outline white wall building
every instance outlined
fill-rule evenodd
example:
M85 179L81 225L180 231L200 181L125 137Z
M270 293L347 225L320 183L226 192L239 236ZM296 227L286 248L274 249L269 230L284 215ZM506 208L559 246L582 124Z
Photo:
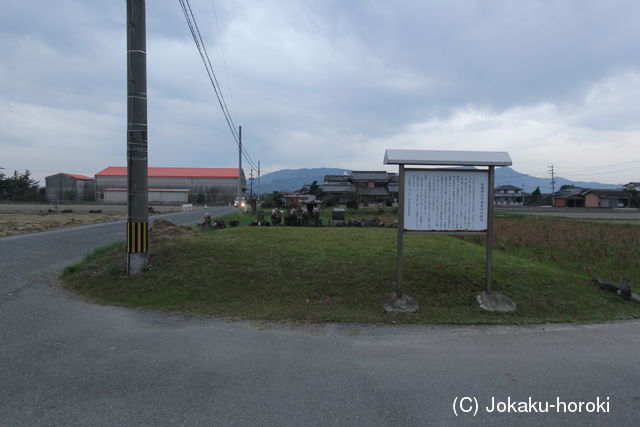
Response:
M232 203L237 195L238 180L240 180L241 187L243 194L246 186L246 179L243 171L236 168L182 168L148 167L149 202L158 203L181 203L201 201L205 203ZM127 167L107 167L95 175L96 195L96 201L110 203L127 203Z
M494 205L499 206L522 206L524 201L524 196L523 192L521 188L510 185L502 185L494 188Z

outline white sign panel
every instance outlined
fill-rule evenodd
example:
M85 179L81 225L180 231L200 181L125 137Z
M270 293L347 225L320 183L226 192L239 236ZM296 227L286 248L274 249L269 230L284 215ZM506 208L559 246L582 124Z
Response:
M406 170L404 186L404 230L409 231L486 231L488 227L488 171L482 170Z

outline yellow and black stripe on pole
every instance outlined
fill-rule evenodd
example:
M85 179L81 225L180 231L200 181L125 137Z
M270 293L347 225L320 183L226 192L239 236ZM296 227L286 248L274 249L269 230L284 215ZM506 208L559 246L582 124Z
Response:
M148 228L146 222L128 222L127 225L127 243L128 253L146 253L148 246Z

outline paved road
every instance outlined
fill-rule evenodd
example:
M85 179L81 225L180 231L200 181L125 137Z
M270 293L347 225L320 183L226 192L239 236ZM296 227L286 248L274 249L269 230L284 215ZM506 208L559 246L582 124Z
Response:
M124 223L112 223L0 239L0 425L247 425L363 425L559 425L637 425L640 421L640 321L581 326L477 327L407 327L336 325L295 327L251 322L236 322L91 305L50 286L56 272L96 246L123 239ZM589 414L597 405L583 405L583 413L560 413L549 407L550 413L487 413L492 398L543 401L568 410L577 409L575 401L600 402L600 410L609 409L609 413ZM453 415L454 398L466 396L477 398L480 409L476 417ZM194 222L203 212L167 215L178 223ZM463 409L468 409L470 400L463 400Z

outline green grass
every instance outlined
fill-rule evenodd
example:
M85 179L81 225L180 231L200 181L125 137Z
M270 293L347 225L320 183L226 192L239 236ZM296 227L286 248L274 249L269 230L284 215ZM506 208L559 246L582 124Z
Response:
M82 262L64 268L61 278L69 277L75 273L88 269L90 264L102 256L106 254L109 254L115 251L124 250L125 246L123 242L117 242L96 249L85 255ZM117 274L121 271L116 265L110 265L109 267L112 274Z
M510 324L548 322L586 322L640 317L640 304L621 300L616 295L598 290L586 273L498 250L494 254L494 289L515 299L519 307L514 313L489 313L479 308L475 300L476 294L484 289L484 247L451 236L405 235L405 290L420 301L420 311L414 314L392 315L385 313L379 304L379 299L395 290L396 231L391 229L270 227L241 227L164 240L154 245L149 270L133 277L123 275L125 254L122 246L107 249L65 272L61 279L63 286L99 303L138 308L179 311L224 317L302 322L336 322L484 324Z

